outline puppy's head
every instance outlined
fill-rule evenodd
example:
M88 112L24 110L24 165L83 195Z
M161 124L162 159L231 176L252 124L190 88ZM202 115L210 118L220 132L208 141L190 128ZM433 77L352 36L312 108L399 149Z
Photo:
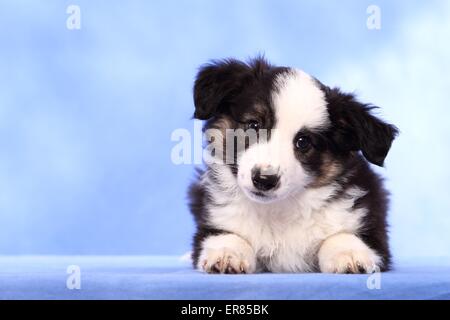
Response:
M196 79L194 89L195 118L207 121L204 129L221 133L223 139L210 139L211 143L222 158L223 162L234 174L238 185L250 199L260 202L271 202L283 199L294 193L331 183L346 170L346 165L359 151L370 162L381 167L397 132L396 128L375 117L370 113L372 106L358 102L353 95L344 93L337 89L331 89L307 74L297 69L271 66L264 59L258 58L247 64L236 60L216 61L201 68Z

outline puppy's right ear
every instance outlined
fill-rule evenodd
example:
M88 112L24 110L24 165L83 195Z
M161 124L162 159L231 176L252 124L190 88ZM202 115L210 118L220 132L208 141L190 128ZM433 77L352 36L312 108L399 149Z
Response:
M201 120L206 120L218 113L226 107L237 93L239 93L245 80L250 75L250 68L244 63L233 59L228 60L216 61L201 67L197 75L194 87L194 99L195 109L194 118Z

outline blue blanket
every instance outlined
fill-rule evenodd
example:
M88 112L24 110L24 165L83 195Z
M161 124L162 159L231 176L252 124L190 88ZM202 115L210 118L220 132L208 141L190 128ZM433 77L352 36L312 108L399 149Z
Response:
M182 261L176 257L146 256L0 256L0 299L450 299L450 259L419 260L397 263L394 270L386 273L366 275L303 274L208 275L193 270L188 262Z

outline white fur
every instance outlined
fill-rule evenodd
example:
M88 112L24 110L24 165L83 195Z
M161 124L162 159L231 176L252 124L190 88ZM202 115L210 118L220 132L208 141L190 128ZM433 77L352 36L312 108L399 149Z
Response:
M276 109L277 127L288 135L293 136L301 128L315 129L329 125L327 106L323 92L315 81L311 76L300 70L294 70L289 73L281 75L276 79L278 90L273 97L273 103Z
M265 262L270 271L277 272L299 272L312 271L316 262L315 258L323 241L335 234L342 232L356 234L366 210L353 208L354 201L366 193L356 188L348 190L346 195L337 200L330 203L326 201L339 189L333 185L315 189L309 189L289 197L282 201L263 204L251 200L236 187L230 188L231 192L217 192L213 184L206 183L215 203L228 204L224 206L211 205L208 209L210 216L210 223L217 228L231 232L246 240L250 244L257 256ZM226 167L216 167L212 174L219 174L225 183L231 184L235 178ZM226 246L225 240L221 245ZM209 180L206 175L205 180Z

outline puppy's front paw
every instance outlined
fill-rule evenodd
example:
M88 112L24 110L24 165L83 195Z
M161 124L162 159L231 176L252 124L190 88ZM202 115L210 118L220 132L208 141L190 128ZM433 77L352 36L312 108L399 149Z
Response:
M327 239L322 246L319 252L319 263L320 271L326 273L372 273L380 266L381 260L379 256L359 239L356 236L348 234L339 234Z
M346 251L337 252L330 256L326 257L319 261L320 267L321 272L328 273L369 273L373 272L379 263L379 258L371 254L371 252L365 251L359 251L350 250Z
M238 236L231 234L226 235L212 236L204 241L197 265L199 269L209 273L224 273L228 274L251 273L255 272L256 266L256 258L253 250L247 242Z
M254 272L254 268L252 264L243 255L228 248L223 248L219 249L205 249L201 256L199 263L204 271L208 273L224 273L229 274L250 273Z

